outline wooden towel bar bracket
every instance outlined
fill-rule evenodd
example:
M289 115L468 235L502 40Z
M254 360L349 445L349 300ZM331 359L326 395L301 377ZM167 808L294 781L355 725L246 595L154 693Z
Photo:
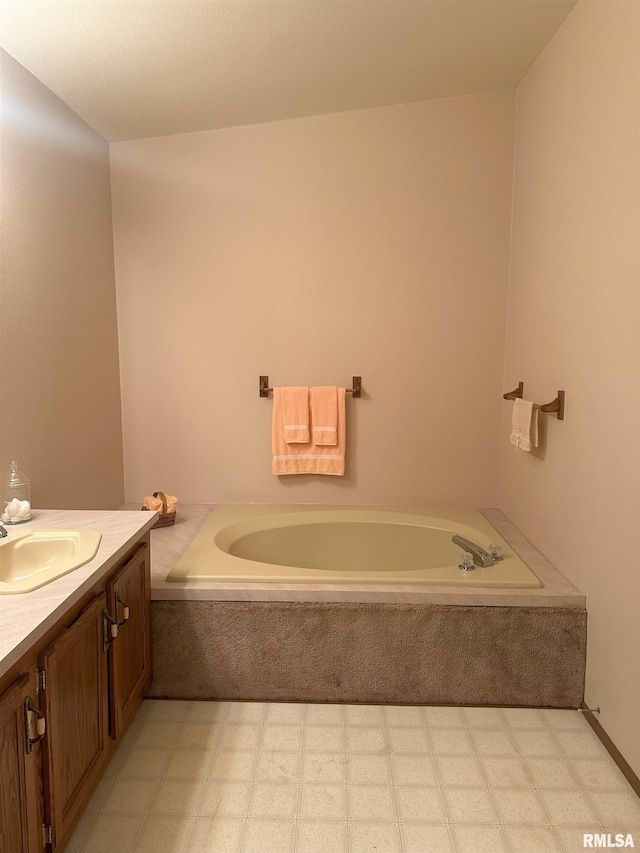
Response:
M352 376L352 383L353 387L345 389L346 393L351 393L354 398L360 398L362 390L362 376ZM269 377L261 375L259 378L259 397L268 397L273 390L273 388L269 387Z
M565 394L565 390L559 390L556 398L550 402L545 404L538 404L534 403L534 408L546 413L555 414L559 420L564 420ZM512 391L503 395L504 399L513 400L523 398L524 390L524 382L519 382L518 387Z

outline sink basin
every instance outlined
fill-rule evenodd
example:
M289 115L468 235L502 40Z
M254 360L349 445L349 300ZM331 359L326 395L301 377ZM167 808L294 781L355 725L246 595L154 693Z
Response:
M11 532L7 538L0 539L0 595L22 593L32 591L89 562L96 554L102 537L100 532L84 530L35 530Z

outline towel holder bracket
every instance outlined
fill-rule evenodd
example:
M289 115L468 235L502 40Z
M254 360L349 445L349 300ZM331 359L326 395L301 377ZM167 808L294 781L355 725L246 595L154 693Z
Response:
M362 376L352 376L352 388L346 388L345 391L352 394L354 398L360 398L362 395ZM269 378L266 374L259 377L259 397L268 397L273 390L269 385Z
M557 397L549 403L543 404L538 404L534 403L534 408L546 413L552 414L556 414L558 420L564 420L565 394L565 390L558 390ZM512 391L504 394L503 399L513 400L524 397L524 382L519 382L518 387Z

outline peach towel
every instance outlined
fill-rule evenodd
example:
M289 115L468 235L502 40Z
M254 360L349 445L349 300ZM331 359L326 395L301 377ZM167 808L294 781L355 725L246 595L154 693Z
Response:
M335 446L337 442L338 402L338 389L334 386L318 386L310 388L310 407L313 435L313 441L315 445L324 445Z
M343 476L345 469L346 424L345 419L345 388L337 388L337 443L332 446L318 446L311 442L290 444L285 441L283 413L283 388L274 388L272 423L272 473L276 475L299 474L321 474ZM311 431L314 429L311 415L310 423Z
M284 435L285 442L289 444L296 443L308 443L310 439L309 420L310 416L309 403L309 389L305 387L285 387L279 389L282 405L282 411Z

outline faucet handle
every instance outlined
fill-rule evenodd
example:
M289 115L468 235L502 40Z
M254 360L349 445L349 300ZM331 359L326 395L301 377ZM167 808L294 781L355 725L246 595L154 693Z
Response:
M471 571L475 570L474 556L470 552L464 551L460 554L461 560L459 568L464 571Z
M489 547L489 551L490 555L494 561L499 561L503 560L502 551L502 546L497 544L491 544Z

